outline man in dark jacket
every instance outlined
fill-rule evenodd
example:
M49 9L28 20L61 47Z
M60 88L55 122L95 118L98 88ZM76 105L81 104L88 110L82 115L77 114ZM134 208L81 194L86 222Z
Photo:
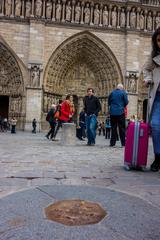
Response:
M112 91L110 95L109 94L108 103L110 116L111 124L111 133L110 146L115 146L116 142L117 128L117 125L119 129L119 133L122 146L125 146L125 107L127 106L128 102L128 97L126 92L123 87L123 85L119 83L116 89Z
M101 111L101 105L97 97L95 95L94 97L94 92L93 88L88 88L87 91L87 96L85 96L84 101L84 111L86 115L86 123L87 135L88 141L87 145L91 146L95 145L96 132L97 118L99 111Z

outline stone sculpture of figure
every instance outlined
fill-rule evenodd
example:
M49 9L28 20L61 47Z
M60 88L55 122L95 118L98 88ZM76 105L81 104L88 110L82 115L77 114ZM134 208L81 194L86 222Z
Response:
M61 16L62 8L60 0L58 0L58 2L56 6L56 20L59 21L61 20Z
M15 0L15 16L20 16L21 12L21 0Z
M94 11L94 24L97 25L99 24L100 15L100 11L98 7L98 4L96 4Z
M151 12L148 13L147 22L147 29L148 31L152 31L152 17Z
M71 17L72 9L70 1L68 1L68 3L66 7L66 21L69 22L71 21Z
M136 92L136 83L134 77L131 77L129 81L129 91L133 93Z
M75 23L79 23L80 22L81 12L80 2L78 2L75 8Z
M42 0L36 0L35 7L35 14L37 17L41 17L42 9Z
M108 26L108 13L107 6L104 6L103 15L103 24L104 26Z
M84 22L85 24L89 24L90 20L90 10L89 3L87 3L85 8L84 11Z
M135 8L132 8L132 10L130 14L130 27L132 28L136 28L136 15Z
M5 3L5 14L6 16L10 16L11 15L12 5L12 0L6 0Z
M117 14L116 7L114 7L111 15L112 23L112 27L116 27L117 23Z
M46 17L47 19L51 19L52 9L52 4L51 0L48 0L46 4Z
M125 9L123 8L121 9L120 18L120 27L125 27L126 20L125 15Z
M30 17L31 11L31 2L32 1L28 0L26 2L26 11L25 15L26 17Z
M139 21L139 26L142 31L144 28L144 15L143 11L140 12Z
M160 27L160 11L157 15L155 20L156 24L156 29Z
M32 85L34 87L38 87L39 86L40 74L39 70L37 66L34 66L34 69L33 67L31 75Z

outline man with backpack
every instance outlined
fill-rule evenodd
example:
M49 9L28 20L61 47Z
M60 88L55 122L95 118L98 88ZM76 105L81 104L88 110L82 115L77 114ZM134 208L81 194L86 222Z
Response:
M46 117L46 121L48 121L50 125L50 129L46 136L47 139L52 139L53 137L56 125L56 117L55 119L54 115L56 111L56 105L54 104L52 104L50 110L47 115Z

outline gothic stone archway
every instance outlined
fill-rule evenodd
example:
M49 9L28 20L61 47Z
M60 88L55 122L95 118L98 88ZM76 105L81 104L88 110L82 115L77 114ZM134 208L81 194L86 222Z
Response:
M46 68L44 76L44 112L46 112L48 105L57 100L61 97L69 93L78 96L79 102L79 107L82 108L82 98L85 96L87 87L94 87L96 94L101 100L103 108L106 108L106 98L110 92L120 80L123 82L122 74L118 63L114 55L108 47L99 39L95 36L89 32L82 32L68 39L60 45L52 55Z
M9 100L9 106L5 105L8 110L8 115L5 108L3 111L7 115L2 117L10 117L14 116L19 119L21 118L22 106L22 98L24 90L22 74L19 66L16 59L11 51L1 42L0 43L0 93L1 99L5 99L5 95Z

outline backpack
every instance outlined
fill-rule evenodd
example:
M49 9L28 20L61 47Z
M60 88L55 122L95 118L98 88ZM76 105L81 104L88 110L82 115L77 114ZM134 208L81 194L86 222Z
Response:
M48 112L46 116L46 121L48 121L49 123L50 118L50 114Z

